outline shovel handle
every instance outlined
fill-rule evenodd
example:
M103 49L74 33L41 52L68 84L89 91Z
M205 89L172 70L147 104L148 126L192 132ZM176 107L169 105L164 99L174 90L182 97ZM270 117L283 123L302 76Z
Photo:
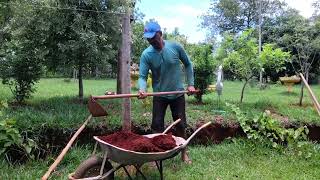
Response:
M92 96L93 99L109 99L120 98L124 98L139 97L139 94L117 94L113 95L106 95L96 96ZM144 94L147 96L158 96L165 95L180 94L184 94L190 92L186 90L183 91L176 91L162 92L146 93ZM196 90L195 93L198 93L199 91L200 90Z
M75 140L85 127L91 119L92 117L90 114L89 116L79 129L76 132L72 137L70 141L68 143L64 148L60 154L54 162L50 167L46 173L42 176L41 180L47 180L52 172L53 172L58 165L62 160L65 155L68 151Z
M318 102L316 97L310 87L308 83L304 77L302 73L300 73L300 75L304 83L308 90L310 97L311 98L316 110L317 110L317 111L320 116L320 106L319 102Z

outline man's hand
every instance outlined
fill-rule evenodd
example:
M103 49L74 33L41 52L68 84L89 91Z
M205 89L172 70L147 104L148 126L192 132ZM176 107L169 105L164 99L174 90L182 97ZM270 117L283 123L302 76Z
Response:
M147 96L145 91L143 90L139 90L138 93L139 97L138 95L138 99L145 99Z
M188 93L186 94L190 95L195 93L196 92L196 88L195 90L194 86L189 86L187 87Z

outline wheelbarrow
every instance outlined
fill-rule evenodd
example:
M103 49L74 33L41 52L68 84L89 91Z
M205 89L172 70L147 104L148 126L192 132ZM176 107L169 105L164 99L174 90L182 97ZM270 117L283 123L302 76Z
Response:
M180 153L188 144L195 135L202 129L212 123L208 122L200 127L186 140L182 137L172 136L174 138L176 145L173 149L162 152L150 152L146 153L142 152L138 152L124 149L121 148L108 143L100 139L99 136L94 136L94 138L97 142L104 153L103 157L99 157L96 155L94 155L80 164L74 173L69 174L69 180L91 180L110 179L114 179L114 173L121 168L123 168L129 178L132 179L129 172L126 168L127 165L133 165L139 174L145 179L147 179L143 173L141 172L140 167L145 163L151 162L155 162L158 170L160 174L160 179L163 180L163 170L162 161L173 157ZM161 134L165 134L176 124L181 120L179 118L169 126L163 133L159 133L144 135L145 137L152 138ZM114 168L111 163L112 162L117 164Z

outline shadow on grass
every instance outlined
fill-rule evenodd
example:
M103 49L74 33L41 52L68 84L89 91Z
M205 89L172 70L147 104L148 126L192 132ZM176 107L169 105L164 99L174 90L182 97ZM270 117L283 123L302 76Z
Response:
M88 97L86 97L82 103L79 102L77 97L67 96L62 96L58 97L54 97L46 99L44 98L32 99L28 101L25 105L19 106L11 106L2 113L11 118L16 120L18 128L23 130L30 129L35 129L47 126L50 127L78 127L88 116L90 114L87 105ZM115 100L110 100L106 101L101 101L101 105L106 109L109 114L114 116L118 115L121 111L120 105L117 105L119 101Z
M88 101L89 97L85 97L81 102L78 97L72 96L60 96L58 97L54 97L46 99L35 99L27 101L27 102L20 105L16 103L12 103L9 107L13 109L25 109L23 108L31 109L37 111L44 111L48 110L51 111L55 109L58 109L64 111L69 111L70 109L74 109L75 107L83 109L83 108L87 108ZM109 105L111 104L117 104L120 102L116 100L110 100L106 101L101 101L97 102L104 106L108 106L113 107Z
M283 96L297 97L298 97L300 93L294 92L283 91L283 92L278 93Z
M289 106L300 108L305 108L312 107L315 106L311 103L302 103L302 105L301 105L298 103L291 103L293 104L289 104Z

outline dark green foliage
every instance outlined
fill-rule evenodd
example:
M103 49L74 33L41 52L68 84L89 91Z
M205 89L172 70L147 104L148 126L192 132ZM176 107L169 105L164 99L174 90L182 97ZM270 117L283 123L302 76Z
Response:
M307 140L307 135L309 131L307 127L303 126L295 129L293 128L286 128L281 125L279 121L272 118L269 111L264 112L258 116L253 116L252 120L246 115L237 107L234 105L226 103L227 105L235 115L243 130L246 134L248 139L251 139L255 141L261 142L268 141L270 145L274 148L280 148L281 145L286 145L286 147L291 148L300 155L302 155L300 149L308 145ZM303 154L306 157L310 157L312 152L307 152L309 153Z
M208 86L212 81L212 77L214 69L214 65L212 55L212 46L208 45L192 45L188 47L189 53L193 62L194 66L195 86L195 88L200 90L200 93L196 94L196 98L198 102L202 102L202 97L206 92L206 90Z
M225 69L226 69L232 72L236 75L238 79L244 80L244 84L241 91L240 102L242 102L244 95L244 91L248 82L257 75L260 69L264 68L268 68L272 69L277 72L283 68L283 64L290 58L290 54L288 52L284 52L280 49L275 47L271 44L263 44L263 50L259 55L258 50L258 45L253 33L253 29L248 29L238 36L226 34L220 46L217 50L214 58L218 61L222 61Z
M10 50L5 58L1 61L0 70L1 71L0 75L2 79L2 83L9 85L12 92L15 98L18 103L22 103L26 99L30 97L35 90L33 86L40 79L41 71L41 63L37 62L36 60L32 58L32 51L25 51L24 48L20 49L19 50L16 46ZM13 51L14 48L17 51Z
M144 49L148 47L149 45L147 41L143 38L144 28L144 23L141 21L137 21L139 22L135 22L132 27L133 34L132 38L133 42L132 51L132 61L135 63L139 63L140 57Z
M43 41L44 35L42 32L42 28L45 28L45 24L41 18L42 16L41 11L29 12L27 7L19 9L23 12L15 12L15 16L12 17L10 23L8 24L7 31L10 32L10 39L6 39L2 47L2 52L0 56L0 76L2 79L2 83L9 85L12 92L17 102L20 103L31 96L31 93L36 90L32 87L39 79L41 74L43 58L46 52L42 50Z
M283 10L285 3L278 0L243 0L212 0L211 6L209 10L206 14L202 16L202 27L208 29L212 35L226 32L233 33L237 33L249 28L254 28L258 24L259 14L259 3L262 3L261 13L263 18L266 17L274 17L280 14Z
M5 156L8 161L11 162L17 162L25 157L33 157L31 154L32 148L33 150L36 146L36 145L33 140L32 140L28 138L23 138L18 129L16 126L16 121L13 119L8 119L7 117L3 117L2 112L5 108L9 108L6 102L2 101L0 101L0 152L0 157L1 157ZM19 158L17 159L13 159L11 158L12 152L16 152L12 155L17 156L18 153L20 155L24 157L17 157Z
M265 27L263 33L263 38L265 42L276 43L280 47L287 51L291 51L292 57L293 57L292 62L288 62L286 65L286 70L281 72L281 74L275 76L275 80L280 76L288 75L288 76L296 74L297 72L301 72L307 76L308 72L315 75L311 76L312 80L317 81L316 74L319 74L319 61L316 60L320 58L319 51L319 40L320 30L319 26L320 22L319 16L315 16L309 19L307 19L299 14L297 10L293 9L289 9L280 16L274 19L266 18L265 23ZM270 75L270 70L266 72Z
M292 52L292 60L288 63L287 67L290 67L283 74L291 75L294 74L302 73L305 77L308 82L309 78L310 73L312 78L317 82L317 73L319 73L319 61L320 37L319 18L314 17L314 18L307 19L300 15L299 15L297 11L293 9L289 10L281 16L275 19L267 19L266 24L268 27L264 34L266 41L272 42L276 42L278 46L282 47L287 50ZM300 95L299 104L302 105L304 91L302 86Z
M16 97L17 101L21 102L26 98L30 97L31 93L34 92L33 85L39 78L43 69L47 75L57 71L65 76L71 77L73 70L76 69L78 73L79 83L79 96L81 100L83 96L83 89L82 78L87 74L97 77L101 76L101 72L116 72L118 51L120 44L120 37L121 31L120 26L123 9L127 7L126 1L109 0L107 4L97 0L81 1L75 0L67 1L63 0L55 1L30 1L22 0L0 5L0 10L4 9L9 11L0 11L0 39L1 77L4 83L9 84Z

